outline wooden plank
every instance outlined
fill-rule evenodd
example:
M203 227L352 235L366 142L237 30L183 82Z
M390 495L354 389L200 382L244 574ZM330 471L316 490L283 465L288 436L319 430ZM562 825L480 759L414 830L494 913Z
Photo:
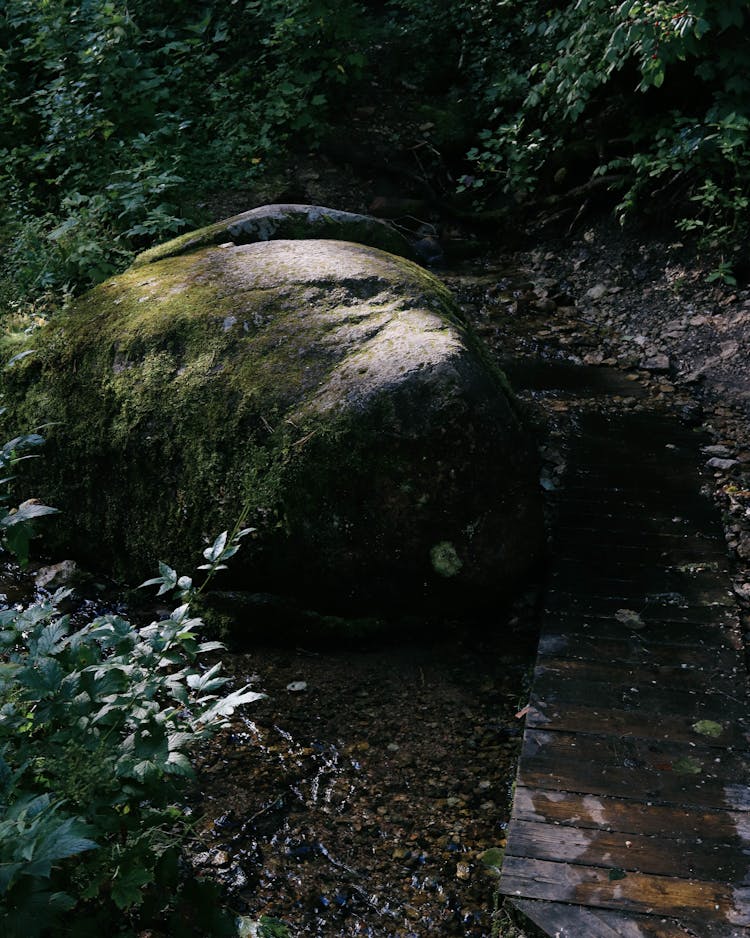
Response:
M536 900L514 899L511 904L534 924L540 928L548 935L553 935L557 938L620 938L620 933L616 931L608 924L603 922L595 912L582 907ZM679 938L684 938L684 931Z
M750 812L750 760L745 752L728 751L720 756L708 747L690 747L666 742L604 736L600 737L560 732L539 731L528 728L525 733L517 778L523 786L624 797L636 794L645 801Z
M747 881L750 870L749 860L739 843L721 843L705 844L701 835L679 836L677 832L669 837L586 829L514 819L509 832L506 855L603 867L693 880L741 883Z
M630 601L642 601L644 596L663 597L676 605L736 607L735 596L725 583L717 583L715 573L709 578L704 577L702 582L697 580L692 582L678 574L674 576L661 570L639 577L617 577L609 570L602 573L591 571L584 574L580 571L576 574L560 572L553 573L549 581L551 590L566 592L579 590L589 596L626 598Z
M673 837L678 830L682 836L699 837L708 845L720 843L736 843L744 849L750 849L750 814L719 809L666 805L639 801L635 792L628 798L529 788L519 783L514 793L513 820L542 822L634 834Z
M509 899L508 903L547 934L556 938L747 938L749 932L745 928L723 924L716 925L705 919L693 924L657 916L640 915L633 913L626 915L612 910L588 908L538 900Z
M604 677L598 681L595 674L589 679L585 671L590 668L606 672L607 668L588 662L570 661L571 665L582 665L580 677L570 670L566 673L560 669L546 669L541 662L536 669L531 699L540 706L573 704L590 707L592 715L608 709L636 712L640 711L685 717L694 720L713 720L725 725L731 722L746 732L747 700L739 683L732 684L719 682L714 689L706 690L688 686L686 670L686 686L681 690L678 685L666 686L657 683L629 682L626 677L609 681Z
M568 541L560 535L554 542L559 559L551 572L554 578L567 578L580 589L585 590L589 580L606 579L644 583L644 591L679 592L681 587L729 588L727 580L722 578L729 571L727 550L723 544L704 541L702 547L692 542L686 549L661 542L640 545L611 540L599 536ZM691 571L699 571L694 577Z
M603 597L558 590L549 590L544 601L544 611L548 614L555 614L559 612L604 618L614 617L624 608L638 612L644 620L664 622L707 624L733 624L738 622L734 606L718 605L687 607L649 600L647 595L642 595L639 603L636 595Z
M742 648L742 637L738 622L733 619L728 622L685 623L660 620L647 614L642 615L642 626L630 627L613 616L587 615L579 611L561 609L549 614L544 629L544 634L559 635L579 635L597 639L632 639L640 641L648 648L667 645L672 646L683 644L687 647L724 649L736 655Z
M664 511L661 517L652 518L649 510L645 509L639 514L628 515L625 511L606 513L599 511L573 511L561 508L556 515L556 528L564 536L567 532L582 531L604 534L610 539L619 539L627 543L634 537L642 536L651 537L655 536L681 538L689 538L724 543L724 533L718 524L697 524L687 512Z
M570 632L566 633L545 631L540 637L538 650L540 655L598 661L620 661L625 666L645 664L658 667L680 661L682 668L713 668L715 673L734 681L741 675L745 680L745 670L735 650L716 646L690 645L681 640L671 643L650 641L634 630L625 629L623 634L615 638L598 634Z
M748 708L743 676L724 675L713 671L707 672L705 681L701 682L701 671L687 669L682 670L683 682L680 686L679 676L672 678L667 674L663 680L651 676L657 672L644 664L645 675L641 675L623 665L622 674L617 674L617 666L565 658L559 659L539 659L534 677L532 699L549 704L576 703L600 711L608 708L615 710L647 711L716 721L725 724L731 722L746 728Z
M677 566L686 566L716 564L719 569L727 569L728 558L726 545L708 540L700 545L693 543L686 546L680 543L668 545L658 544L644 545L602 544L597 538L581 538L570 544L560 542L555 544L555 552L560 560L574 561L580 565L581 570L586 571L588 563L601 562L605 557L613 566L623 564L659 564L664 563Z
M745 891L724 883L706 882L632 872L615 879L610 868L543 861L512 856L507 856L503 865L500 888L503 894L665 916L718 919L729 925L746 926L750 924L750 905Z
M611 498L607 488L591 489L587 498L576 493L568 497L568 490L562 486L557 503L556 519L568 521L590 516L598 518L609 517L619 524L634 525L640 524L645 527L654 527L657 522L668 524L693 523L699 529L705 526L718 533L722 531L715 508L709 500L698 494L694 488L689 494L682 494L676 498L651 497L639 487L621 498Z
M605 547L612 552L609 556L616 556L619 548L644 549L654 547L666 550L678 548L700 550L712 548L726 550L724 538L716 535L693 531L665 531L630 528L624 528L618 531L609 527L593 525L586 527L582 521L559 526L555 533L555 544L568 546L593 543L601 547Z
M538 700L535 690L531 695L530 708L526 716L526 725L534 729L576 733L605 733L625 738L633 737L663 741L681 742L688 746L698 744L722 751L728 747L742 748L747 745L747 722L726 721L724 714L715 714L721 719L714 721L723 728L718 738L712 739L694 729L699 721L692 715L659 713L659 720L654 720L654 710L650 707L638 710L614 709L606 704L598 708L588 703L580 704L560 700L553 702Z
M618 483L611 483L606 480L576 472L575 478L566 477L558 495L559 499L566 498L584 499L589 496L595 501L606 499L613 501L620 499L625 503L641 498L650 505L662 504L671 506L676 515L687 510L687 506L695 495L696 488L702 483L695 481L679 487L675 479L657 486L636 482L629 484L625 481Z
M616 479L608 473L589 471L584 467L576 467L574 479L565 484L565 492L569 491L577 497L585 497L587 492L605 493L612 498L620 494L627 498L638 496L647 499L653 503L657 501L676 506L691 499L702 483L698 477L687 477L676 471L667 477L649 479L621 477Z
M585 585L590 578L608 578L627 581L638 580L643 582L656 581L660 590L664 590L662 584L666 581L670 583L670 589L679 591L681 585L693 584L708 587L717 585L726 588L726 581L719 575L728 571L727 556L722 557L722 562L715 560L692 566L675 564L665 561L644 560L642 555L629 552L622 557L607 555L592 555L589 563L583 564L579 555L574 558L558 557L551 572L553 577L566 577L580 585Z
M654 685L659 689L673 688L684 691L699 691L708 694L717 693L711 689L715 681L731 679L733 672L725 673L714 665L699 667L687 667L675 657L670 663L639 662L635 667L614 658L596 661L583 661L565 657L540 654L537 660L537 671L540 676L557 674L564 680L570 678L598 683L603 682L615 686L622 684L629 686ZM717 689L723 700L727 694ZM747 701L743 699L741 703L746 707Z
M631 412L609 413L604 414L592 413L582 414L580 420L580 432L576 440L576 447L584 448L588 442L593 449L600 448L603 435L607 437L607 446L611 445L614 451L621 451L632 456L634 440L641 441L648 437L657 447L669 450L669 446L682 445L694 451L708 439L701 430L680 426L672 417L652 411Z
M606 491L591 491L588 498L569 496L563 488L555 507L554 516L557 521L567 523L586 518L607 524L611 522L618 524L626 522L630 525L640 525L646 528L659 529L660 524L677 527L689 525L699 532L706 530L720 537L723 531L715 507L708 499L693 496L667 502L660 498L652 500L634 491L629 497L610 498Z

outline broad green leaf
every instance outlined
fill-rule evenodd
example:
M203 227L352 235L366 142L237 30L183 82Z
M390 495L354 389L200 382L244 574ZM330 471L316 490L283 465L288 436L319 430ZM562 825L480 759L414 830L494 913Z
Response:
M139 906L143 900L143 887L153 882L154 876L153 870L147 869L139 865L132 864L120 870L113 881L111 895L118 908L122 910Z
M13 512L0 519L0 526L7 528L23 523L27 522L35 518L59 513L59 510L39 503L33 500L30 500L23 503Z
M212 546L204 550L203 553L204 558L211 563L216 562L221 556L227 542L228 535L228 531L224 531L216 538Z
M194 774L193 768L188 758L181 752L170 752L164 769L169 773L191 778Z

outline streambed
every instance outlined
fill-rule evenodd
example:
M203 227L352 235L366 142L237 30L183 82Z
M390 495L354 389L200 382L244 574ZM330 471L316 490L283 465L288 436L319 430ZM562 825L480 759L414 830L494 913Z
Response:
M269 696L248 710L205 754L201 766L200 834L193 863L228 884L238 912L274 916L288 924L293 935L351 936L489 935L492 931L499 852L503 847L522 723L515 715L524 706L535 639L508 632L499 618L484 629L485 638L472 637L468 631L417 644L391 644L354 651L260 650L232 657L231 666L240 680L257 673L256 686ZM515 627L534 612L532 595L515 614Z

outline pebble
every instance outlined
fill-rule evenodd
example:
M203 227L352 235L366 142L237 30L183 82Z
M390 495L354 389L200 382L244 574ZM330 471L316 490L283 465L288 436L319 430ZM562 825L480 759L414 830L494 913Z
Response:
M600 299L609 292L609 288L607 285L600 283L589 289L585 294L587 298L596 301Z
M717 457L713 457L706 462L706 467L723 471L726 471L731 469L738 465L738 460Z
M665 354L657 354L644 360L641 367L645 370L653 372L665 372L669 370L670 366L670 358Z
M58 563L40 568L37 573L34 581L37 588L44 589L54 590L61 587L70 585L80 571L75 561L71 560L64 560Z

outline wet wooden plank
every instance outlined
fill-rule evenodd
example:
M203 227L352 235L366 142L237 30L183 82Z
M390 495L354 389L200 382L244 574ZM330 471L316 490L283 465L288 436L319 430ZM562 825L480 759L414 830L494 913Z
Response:
M693 922L681 915L680 921L652 915L648 916L631 913L627 915L609 910L599 909L595 913L603 924L616 929L620 938L676 938L676 936L689 936L689 938L748 938L750 932L747 928L713 921L705 916Z
M669 836L660 836L566 827L553 824L516 820L511 829L506 850L506 855L558 862L570 862L579 865L592 865L630 872L638 872L692 880L745 883L749 881L748 858L737 842L706 844L700 835L679 836L679 830Z
M538 661L534 679L534 694L541 700L587 703L601 710L607 706L626 710L652 708L652 712L690 715L714 713L722 720L733 720L743 722L748 710L743 677L734 679L715 670L656 668L643 665L643 675L623 664L618 674L618 665L561 658L543 658Z
M581 571L575 574L565 571L555 572L550 578L550 586L553 591L570 592L578 586L589 596L622 598L637 602L642 601L644 596L667 599L677 605L689 605L694 607L713 606L717 605L735 607L734 595L727 583L717 583L715 574L709 577L690 579L679 574L671 574L662 570L653 571L643 577L615 576L611 570L604 573L589 571L584 577Z
M599 707L567 701L541 701L533 692L529 711L526 717L526 724L533 729L578 733L602 732L619 736L664 741L680 742L689 746L696 743L723 751L728 746L741 747L747 744L747 724L724 720L724 714L717 714L721 732L718 738L711 738L695 729L701 723L692 715L660 713L658 721L654 719L654 710L648 707L641 710L618 710L607 706ZM711 719L702 715L699 719Z
M562 501L555 515L557 524L562 528L589 528L628 532L637 530L677 534L686 532L695 533L713 540L723 539L723 531L715 516L707 514L696 517L687 503L660 505L647 503L629 511L613 502L605 509L593 501L585 506L578 502L572 502Z
M583 523L571 524L558 527L554 542L568 548L573 545L593 543L597 545L606 546L616 554L621 549L642 549L657 548L662 550L683 549L726 551L724 539L706 534L686 531L664 531L644 529L640 530L624 528L618 529L595 526L586 527Z
M623 479L618 482L612 482L605 476L576 471L575 475L565 483L565 493L577 499L585 499L589 494L593 497L605 497L613 501L620 497L625 501L636 499L646 499L651 504L673 505L677 510L691 498L701 483L697 480L688 480L681 484L679 478L646 484L638 480L630 481Z
M529 728L525 732L518 773L518 781L527 787L626 797L636 794L645 801L750 812L750 759L745 752L727 751L719 756L709 747L686 747L677 743L610 736L594 736L561 732L540 731Z
M726 574L729 569L729 557L723 545L719 554L715 550L709 559L696 562L674 562L668 557L662 557L659 550L643 553L630 549L622 551L618 549L617 556L600 554L593 551L584 554L588 558L584 564L580 553L573 557L565 556L564 550L556 559L552 572L552 576L566 576L583 585L587 576L605 576L620 580L642 579L646 581L661 576L684 579L688 582L699 581L721 580L721 574Z
M588 446L601 450L601 437L607 435L607 450L610 446L616 451L621 452L633 459L633 439L640 441L647 438L658 448L666 448L679 444L696 453L699 446L708 441L706 435L700 429L681 426L672 416L649 411L612 413L603 414L592 412L582 414L580 420L580 431L575 442L576 447L582 449Z
M548 934L563 938L678 938L748 938L750 921L750 761L743 643L728 574L727 550L718 514L700 487L712 478L697 447L706 439L658 412L617 413L578 410L575 437L566 450L567 473L562 490L555 493L555 558L526 725L501 887ZM707 738L696 727L700 719L713 721L720 734ZM629 624L621 610L632 610Z
M586 496L576 496L564 489L564 498L560 497L556 511L556 517L565 518L571 515L591 514L606 517L622 517L624 512L634 517L650 518L651 521L679 516L692 520L697 526L706 525L712 529L720 529L720 523L717 517L716 507L710 499L696 493L689 499L683 499L676 503L665 504L662 500L653 501L636 492L627 497L610 498L606 491L589 491Z
M555 544L555 552L561 560L576 561L584 571L590 562L600 562L607 556L612 566L623 564L631 565L667 564L676 566L715 565L722 570L727 569L728 557L727 548L718 541L709 540L700 545L693 543L686 546L682 544L624 545L601 544L596 538L586 537L569 544L562 542Z
M526 918L550 935L554 935L558 938L620 938L620 933L606 923L593 911L582 907L536 900L515 899L512 903ZM679 938L685 938L685 933L678 933Z
M681 836L700 837L707 845L734 843L744 850L750 849L750 814L719 809L657 804L638 800L636 796L628 798L532 788L519 784L514 792L513 821L547 822L558 825L673 838L678 831Z
M588 577L603 577L611 579L648 582L654 580L660 585L665 579L682 583L709 586L714 585L725 586L727 581L716 575L726 573L728 569L728 557L725 553L720 561L716 559L702 563L681 565L662 560L658 562L644 560L642 556L629 551L622 556L591 556L591 563L583 565L580 556L570 559L563 556L558 557L551 572L553 577L567 577L584 587Z
M583 660L621 662L624 667L643 664L657 667L680 662L680 669L708 668L718 675L734 681L746 679L736 652L733 648L724 648L713 644L709 646L687 644L682 638L671 643L651 641L634 630L621 629L616 638L589 632L556 632L546 631L540 638L538 652L541 657L564 657Z
M714 924L705 919L692 924L687 921L679 922L664 917L633 914L626 915L610 910L588 908L538 900L516 899L507 901L530 921L555 938L747 938L749 931L741 927L724 924Z
M734 605L699 605L687 607L650 599L647 594L638 595L611 596L607 597L559 590L549 590L544 600L544 610L548 615L560 612L605 618L614 617L624 608L638 612L643 618L665 622L706 624L735 623L737 619Z
M727 884L631 872L621 877L615 877L611 868L544 861L509 855L504 861L500 887L503 894L612 909L669 917L689 917L693 922L704 916L708 919L721 919L729 925L750 926L750 904L746 890Z
M588 615L579 611L560 609L549 615L544 630L544 635L579 635L596 639L629 639L641 641L648 648L664 645L673 646L683 643L687 647L726 649L735 654L735 660L739 661L738 653L742 647L742 639L738 620L731 616L727 622L716 621L710 616L709 621L688 623L661 620L646 613L641 616L641 624L629 626L615 618L615 612L608 616Z

